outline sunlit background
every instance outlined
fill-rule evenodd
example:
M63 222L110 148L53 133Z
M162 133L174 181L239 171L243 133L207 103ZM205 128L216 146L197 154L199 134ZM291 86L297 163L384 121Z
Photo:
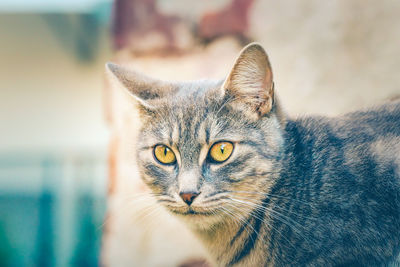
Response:
M181 263L205 255L182 226L168 217L149 216L144 223L136 219L143 207L136 203L129 203L134 209L126 209L125 197L144 190L132 158L137 119L129 101L106 77L104 64L110 60L139 70L151 76L172 80L222 78L227 74L237 54L244 45L251 41L258 41L266 48L272 63L277 93L288 114L321 114L330 116L389 101L400 96L400 0L328 0L200 0L0 0L0 266L98 266L103 259L106 266L195 266ZM163 222L149 232L151 222Z

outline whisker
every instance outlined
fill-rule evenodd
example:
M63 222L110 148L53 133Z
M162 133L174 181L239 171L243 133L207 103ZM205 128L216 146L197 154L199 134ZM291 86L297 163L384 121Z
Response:
M267 207L265 207L256 203L249 202L243 201L236 199L231 198L232 200L240 202L245 205L247 205L251 207L255 207L259 209L269 211L275 214L284 218L284 219L288 219L292 221L294 223L298 224L302 227L299 223L288 217L284 215L279 212ZM299 231L300 232L296 227L295 230Z
M273 229L279 233L288 243L289 244L294 248L295 248L293 244L282 234L282 232L275 228L265 220L261 218L256 215L253 215L253 217L261 221L262 224L266 224ZM251 227L257 234L258 236L260 233L256 231L255 230L251 225L248 225L247 221L243 221L246 225L247 228L247 225ZM263 237L258 238L268 247L268 245ZM240 209L240 206L241 205L237 206L233 203L229 203L234 207L236 207ZM249 236L250 235L249 231L245 227L245 229ZM255 241L252 238L253 242Z
M285 235L282 234L282 231L278 230L279 229L274 228L274 226L268 223L267 222L264 218L264 220L258 216L256 215L252 215L256 218L260 220L263 224L267 224L267 225L272 228L270 229L277 231L287 242L289 244L294 248L296 247L289 241L290 240L286 238ZM265 240L263 239L261 240L264 240L264 244L265 244Z
M231 218L235 221L239 229L243 224L245 228L244 229L246 232L248 236L250 236L253 242L255 242L255 241L251 236L251 234L248 229L249 226L253 231L254 231L258 233L252 226L252 225L249 224L244 217L237 214L235 214L231 212L226 209L224 210L228 211L231 215ZM228 203L228 205L230 204L230 207L235 208L235 206L231 203ZM239 217L236 217L237 216Z
M279 212L267 207L265 207L255 203L237 200L233 199L231 200L236 201L248 206L249 207L255 207L261 210L262 211L268 211L272 217L277 219L284 223L297 233L305 240L309 242L310 242L309 238L303 233L303 231L308 231L308 229L302 225L291 218ZM302 231L298 228L298 227L304 230ZM299 226L297 227L295 225Z
M292 214L295 214L296 216L311 220L316 221L318 221L318 218L311 216L306 216L298 213L292 210L284 209L286 208L276 205L275 204L274 208L277 208L282 211L285 212ZM244 200L253 201L254 201L254 199L245 197L246 196L237 195L233 195L237 198L240 198Z
M124 214L129 210L137 210L133 213L136 218L142 213L147 210L153 205L155 204L155 196L160 196L162 195L150 192L145 192L143 193L137 193L130 195L119 196L116 200L112 207L111 212L108 213L105 219L97 228L97 230L101 230L107 224L112 220L119 217Z
M176 201L168 199L158 199L157 202L160 203L176 203Z
M224 107L231 102L235 100L236 96L229 96L231 97L227 98L228 99L224 101L226 102L224 102L216 113L216 115L217 117L219 113L223 108Z
M314 207L312 203L310 203L300 200L284 196L268 193L261 192L247 191L228 191L232 193L237 193L252 194L261 195L267 197L271 197L277 199L282 198L280 199L285 199L297 202L311 207Z

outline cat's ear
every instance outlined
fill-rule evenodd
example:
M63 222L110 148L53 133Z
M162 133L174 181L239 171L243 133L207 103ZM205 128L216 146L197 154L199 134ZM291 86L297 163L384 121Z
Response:
M128 91L139 103L143 107L147 109L152 109L156 108L158 102L169 94L173 93L176 89L173 85L162 81L150 78L144 75L122 66L112 63L106 63L106 70L124 86Z
M274 104L274 87L272 71L268 57L265 51L261 45L256 43L252 43L243 48L235 63L233 68L224 83L222 87L223 92L226 97L232 98L231 102L233 106L238 108L257 118L259 118L270 112Z

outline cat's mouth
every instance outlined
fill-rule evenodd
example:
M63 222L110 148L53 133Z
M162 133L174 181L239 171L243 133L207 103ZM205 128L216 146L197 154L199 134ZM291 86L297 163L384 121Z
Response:
M183 215L193 215L197 216L201 215L206 216L210 216L215 214L215 212L207 211L201 211L195 210L191 207L187 208L189 209L182 210L170 209L174 214Z
M221 223L225 217L222 209L216 208L212 208L195 206L183 207L178 208L170 208L169 210L173 216L187 223L190 227L194 227L194 229L208 229L214 225Z

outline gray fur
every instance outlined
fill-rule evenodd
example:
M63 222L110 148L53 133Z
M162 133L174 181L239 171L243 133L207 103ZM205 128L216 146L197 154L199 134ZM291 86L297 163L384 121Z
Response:
M169 85L168 93L155 101L154 87L141 87L141 94L131 90L136 97L150 95L151 99L141 98L139 104L142 114L142 125L138 142L137 157L142 177L149 186L160 203L187 223L209 249L218 266L396 266L399 260L400 246L400 102L396 101L377 108L351 113L337 118L313 117L294 119L284 117L279 108L279 103L268 87L264 100L240 99L226 87L227 82L200 81L202 82ZM222 140L229 141L236 145L230 160L221 164L215 164L207 161L208 150L214 142ZM156 162L151 152L155 144L167 144L174 152L177 158L177 165L164 166ZM187 188L201 193L190 207L179 198L179 192ZM258 107L253 104L273 106Z

